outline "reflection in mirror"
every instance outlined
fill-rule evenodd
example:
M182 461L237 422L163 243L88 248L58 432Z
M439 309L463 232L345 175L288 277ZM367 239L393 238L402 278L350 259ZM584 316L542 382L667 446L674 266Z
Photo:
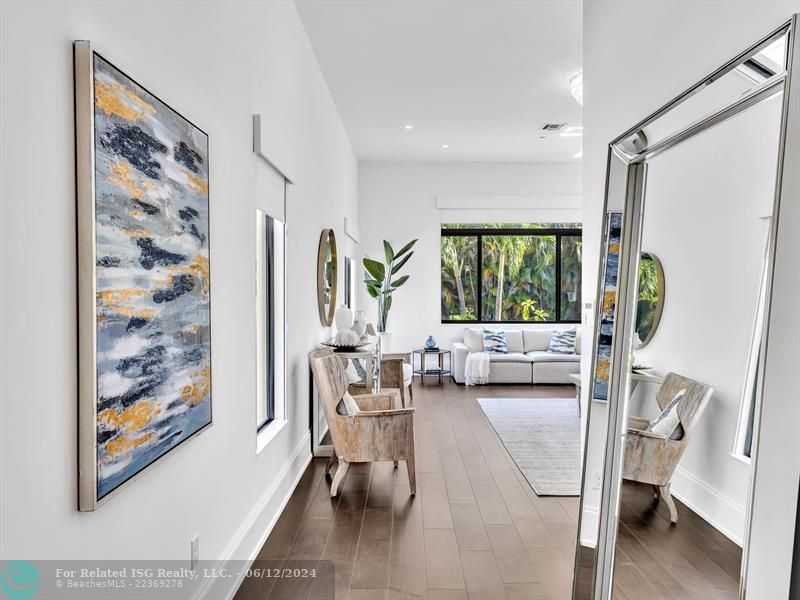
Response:
M324 229L321 235L318 249L317 282L318 307L322 325L332 326L336 303L338 270L337 265L336 242L335 235L332 229Z
M643 252L640 259L639 270L639 288L637 304L637 312L635 325L636 337L633 344L637 348L643 348L651 341L658 327L663 309L665 294L665 279L662 263L653 253Z
M621 144L627 155L632 156L656 149L669 139L685 130L689 124L696 124L734 102L756 100L763 94L770 94L779 91L772 86L780 84L786 73L788 32L782 31L766 39L760 47L733 62L724 74L706 80L699 85L693 94L687 97L660 118L637 127Z
M753 393L742 393L759 375L745 372L751 356L754 327L760 331L763 310L759 309L764 269L764 254L775 188L781 108L781 95L769 98L649 160L640 245L650 251L640 256L636 334L644 342L634 351L632 380L625 397L627 412L613 587L615 597L739 598L742 545L745 538L750 465L730 455L740 425L737 414L753 415L754 410L741 411L741 402L753 402ZM663 272L658 277L656 255L670 267L670 300L663 303ZM653 318L660 311L660 325ZM655 324L660 334L653 338Z

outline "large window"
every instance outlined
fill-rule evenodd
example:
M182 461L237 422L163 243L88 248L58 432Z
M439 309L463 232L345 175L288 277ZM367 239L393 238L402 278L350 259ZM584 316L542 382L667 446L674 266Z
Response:
M581 318L581 258L582 242L580 226L575 224L497 224L493 225L442 225L441 234L441 322L505 323L528 322L577 323Z
M258 369L256 423L258 432L266 431L272 423L281 423L284 419L284 358L285 354L284 317L285 301L284 270L285 238L283 224L260 210L256 210L258 244L257 267L257 326L258 332L257 355Z

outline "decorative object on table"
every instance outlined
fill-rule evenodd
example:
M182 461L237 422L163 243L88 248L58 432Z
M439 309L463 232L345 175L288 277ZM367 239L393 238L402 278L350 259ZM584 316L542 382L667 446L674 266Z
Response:
M413 255L411 249L418 240L414 239L395 253L388 241L383 240L386 264L367 257L362 260L366 271L365 283L367 290L371 297L378 300L378 315L377 330L382 333L387 331L388 314L392 304L392 293L409 279L409 274L393 279Z
M425 349L429 351L431 351L438 350L438 346L436 341L433 337L432 335L429 335L425 343Z
M337 255L335 235L333 229L324 229L321 235L318 248L317 281L318 306L320 319L323 325L332 326L336 304L337 290Z
M353 347L361 343L360 337L356 332L346 329L338 332L337 333L334 338L334 343L341 346L349 346Z
M340 305L336 310L334 321L336 328L338 332L350 330L353 324L353 312L347 305Z
M338 460L338 467L333 476L330 493L331 497L335 497L351 463L356 462L393 461L405 460L406 464L410 491L413 496L416 491L414 432L414 408L394 408L399 391L391 389L385 393L359 395L346 402L342 401L347 393L345 370L339 358L326 349L318 349L310 352L309 359L314 379L333 442L334 450L326 466L326 475ZM339 411L340 401L347 415L341 415Z
M639 267L639 284L636 319L636 331L635 348L641 348L650 343L659 325L664 306L665 294L665 278L662 263L652 252L642 252Z
M94 50L88 41L74 42L79 289L79 510L91 512L143 471L212 423L210 317L208 135Z
M355 317L352 326L353 331L354 331L360 336L364 336L367 326L366 314L364 310L356 310Z
M593 377L592 398L603 401L607 401L614 324L615 320L618 276L622 226L623 221L621 212L610 212L607 216L605 257L603 271L603 289L602 302Z

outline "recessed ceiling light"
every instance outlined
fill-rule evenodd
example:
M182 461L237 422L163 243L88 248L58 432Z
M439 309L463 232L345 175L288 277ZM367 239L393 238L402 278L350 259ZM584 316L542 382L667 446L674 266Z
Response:
M411 130L415 127L411 124L406 124L405 126L404 124L404 129L407 130Z
M575 154L574 154L572 158L578 159L583 157L583 153L582 149Z
M448 149L449 147L449 145L447 144L442 144L441 147L443 149Z

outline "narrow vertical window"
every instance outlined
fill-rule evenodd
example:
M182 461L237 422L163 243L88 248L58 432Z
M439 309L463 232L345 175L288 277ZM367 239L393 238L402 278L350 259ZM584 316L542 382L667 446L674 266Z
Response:
M354 285L354 260L349 257L345 257L344 262L345 267L344 272L345 305L349 308L353 309Z
M285 423L285 330L285 227L283 223L258 209L256 215L257 232L256 291L257 325L257 387L256 426L259 436L259 451L267 442L280 428L280 424Z

